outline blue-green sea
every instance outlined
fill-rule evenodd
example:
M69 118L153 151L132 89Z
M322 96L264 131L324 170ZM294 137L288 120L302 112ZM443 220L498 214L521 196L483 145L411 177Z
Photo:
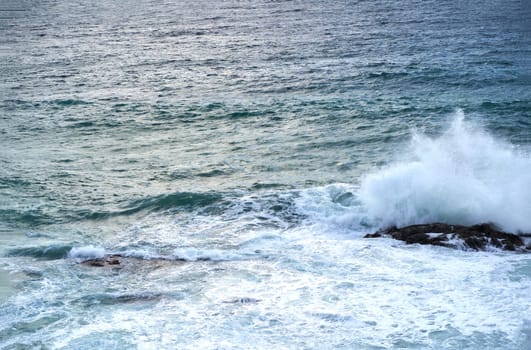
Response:
M531 2L523 0L447 1L424 0L286 1L246 0L193 1L145 0L1 0L0 5L0 349L531 349L531 255L490 249L481 252L402 243L390 238L364 239L364 235L388 226L436 222L464 224L490 223L508 232L531 233ZM125 256L123 266L92 267L81 262L111 254Z

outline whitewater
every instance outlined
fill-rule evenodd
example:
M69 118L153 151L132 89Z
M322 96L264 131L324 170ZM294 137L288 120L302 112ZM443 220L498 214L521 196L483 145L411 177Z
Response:
M155 348L352 348L363 349L388 348L476 348L523 349L530 345L530 294L529 255L491 250L487 252L464 251L432 246L409 245L387 238L367 240L362 236L384 226L436 221L471 224L486 221L525 232L529 227L526 185L516 191L514 186L528 184L531 161L525 149L518 149L492 137L484 130L465 120L461 110L449 118L449 128L431 137L413 130L410 145L396 153L399 160L364 176L358 184L338 184L294 190L262 190L251 194L234 193L183 214L180 210L167 209L148 213L116 235L85 245L73 241L53 250L45 236L31 238L42 248L8 250L2 264L24 290L4 300L0 321L4 326L1 346L8 348L22 344L45 344L54 348ZM119 268L98 268L82 265L83 261L117 253L131 260ZM165 199L159 197L141 210L157 208ZM515 184L507 180L516 174L522 174Z
M381 225L386 226L394 225L399 226L435 222L470 225L480 223L491 223L509 232L522 233L531 232L531 222L528 217L531 212L531 161L527 149L520 149L504 142L497 140L473 123L464 123L464 111L457 111L449 129L439 137L431 138L415 132L409 150L405 152L410 159L393 164L378 172L368 175L363 179L360 194L362 203L367 207L368 215L381 221Z

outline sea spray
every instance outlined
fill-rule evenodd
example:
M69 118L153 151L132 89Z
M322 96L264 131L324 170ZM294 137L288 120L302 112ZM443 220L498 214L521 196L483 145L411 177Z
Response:
M83 260L103 258L106 253L104 248L100 247L96 247L92 245L87 246L79 247L73 247L68 254L68 257L72 259Z
M478 126L464 120L464 112L457 111L449 129L437 138L414 132L410 147L410 160L396 163L364 177L361 184L360 198L368 213L380 226L396 225L401 226L420 223L439 222L468 225L485 222L494 223L504 230L514 232L531 232L531 159L529 155L519 151L514 147L494 137Z

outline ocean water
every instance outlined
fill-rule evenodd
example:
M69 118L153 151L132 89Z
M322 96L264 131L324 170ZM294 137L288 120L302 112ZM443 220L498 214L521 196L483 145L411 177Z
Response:
M531 233L531 6L528 1L262 1L151 1L7 0L0 3L0 349L531 349L531 255L496 251L476 252L407 244L387 238L363 239L363 235L387 226L439 221L458 224L492 223L509 232ZM78 262L116 252L130 258L123 268L89 267Z

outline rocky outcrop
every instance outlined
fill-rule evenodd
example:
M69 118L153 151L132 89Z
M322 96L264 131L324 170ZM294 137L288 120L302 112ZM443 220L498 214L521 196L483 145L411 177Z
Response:
M97 267L103 267L107 266L120 267L122 264L122 256L118 255L109 255L102 258L95 258L82 261L81 263L88 266Z
M370 234L365 235L365 238L372 238L376 237L389 236L395 239L401 240L409 244L428 244L454 248L459 248L467 250L475 250L498 249L512 251L530 251L530 247L527 248L522 238L518 235L501 231L489 224L482 224L470 226L452 225L441 223L413 225L400 228L392 227Z
M93 258L79 261L77 262L85 266L117 269L121 269L125 267L133 268L137 268L140 266L155 268L157 268L168 265L179 265L185 263L184 259L153 258L147 259L136 257L126 256L118 254L110 254L100 258Z

